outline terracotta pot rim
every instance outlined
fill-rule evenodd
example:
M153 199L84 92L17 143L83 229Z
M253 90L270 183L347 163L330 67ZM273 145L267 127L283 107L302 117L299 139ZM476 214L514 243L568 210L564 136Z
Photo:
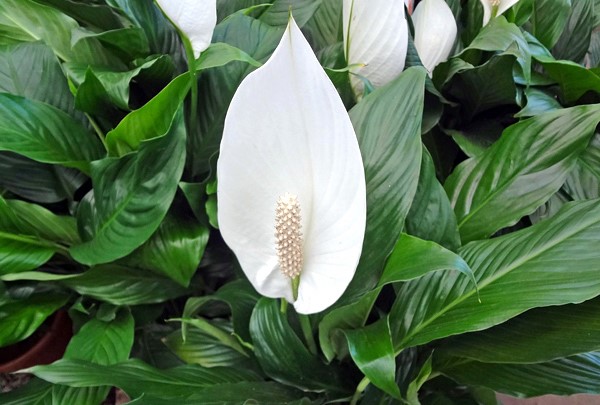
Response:
M72 324L70 318L65 310L59 310L52 315L52 319L47 332L36 341L31 348L19 356L4 363L0 363L0 373L8 373L30 367L36 364L46 364L60 358L64 352L66 346L72 335ZM10 348L9 346L2 349Z

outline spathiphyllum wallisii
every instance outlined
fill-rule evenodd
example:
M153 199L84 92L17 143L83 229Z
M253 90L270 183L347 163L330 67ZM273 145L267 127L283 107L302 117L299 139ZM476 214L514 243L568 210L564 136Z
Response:
M404 68L408 44L408 26L404 9L405 5L403 1L379 0L343 0L343 32L346 61L350 67L350 79L352 87L357 98L361 98L365 90L365 79L374 87L383 86L398 76Z
M259 293L272 298L282 298L294 304L296 311L305 314L320 312L338 300L352 279L361 253L366 219L366 200L364 170L356 136L345 108L335 88L328 78L294 20L290 19L287 29L271 58L242 82L234 96L227 113L217 168L218 182L218 218L223 238L234 252L245 274Z
M446 60L453 48L457 33L457 26L452 11L444 0L423 0L417 6L412 16L413 23L415 32L414 43L420 58L424 66L431 75L435 67L440 63Z
M201 52L205 50L210 45L217 18L216 5L216 0L156 0L158 5L169 19L186 38L190 43L193 50L194 57L198 58Z
M483 23L484 26L488 24L491 19L496 17L502 14L519 1L517 0L480 0L484 10Z

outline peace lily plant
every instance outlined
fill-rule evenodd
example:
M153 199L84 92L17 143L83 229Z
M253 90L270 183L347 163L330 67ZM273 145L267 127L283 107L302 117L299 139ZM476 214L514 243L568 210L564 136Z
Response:
M294 304L296 311L303 314L320 312L332 305L342 294L353 277L361 251L366 219L366 204L364 171L355 133L343 103L293 18L292 17L277 47L268 61L244 80L237 89L227 112L217 167L218 185L218 212L221 235L236 255L244 272L258 292L268 297L284 299Z
M600 133L600 10L593 0L518 3L498 0L438 0L0 0L0 389L0 405L114 405L117 388L141 405L266 404L272 405L377 404L497 404L497 393L520 397L600 392ZM41 348L51 341L52 363L40 365L40 356L23 348ZM22 370L32 378L18 389L9 373Z

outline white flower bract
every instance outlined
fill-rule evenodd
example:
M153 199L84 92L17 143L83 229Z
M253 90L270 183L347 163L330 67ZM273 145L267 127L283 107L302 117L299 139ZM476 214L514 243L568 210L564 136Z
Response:
M187 37L191 44L194 53L194 57L198 58L201 52L205 50L210 45L217 18L216 4L216 0L156 0L159 6L163 12L176 27Z
M422 0L417 6L412 16L415 32L414 43L422 63L431 76L434 68L440 63L446 60L453 48L457 33L457 26L452 11L444 0Z
M309 314L322 311L337 301L353 278L361 252L366 220L366 196L364 170L356 135L342 101L295 22L292 18L277 48L264 65L246 77L235 93L227 113L217 166L218 186L218 219L221 233L225 241L235 254L244 272L257 291L266 297L283 298L292 303L299 313ZM298 298L294 300L292 289L292 278L298 271L299 275Z
M399 0L343 0L343 31L345 55L351 74L350 78L352 87L356 95L360 97L364 91L364 85L362 81L357 75L365 77L375 87L383 86L398 76L404 68L408 44L408 27L404 9L404 2Z
M496 11L494 17L498 16L502 14L519 1L517 0L480 0L483 7L484 14L483 19L483 26L487 25L492 17L493 12L496 7Z

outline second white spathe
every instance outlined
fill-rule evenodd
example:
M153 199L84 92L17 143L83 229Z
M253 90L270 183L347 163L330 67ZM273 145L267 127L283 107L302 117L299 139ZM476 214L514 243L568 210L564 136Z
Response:
M444 0L423 0L417 6L412 16L415 33L414 43L422 63L431 76L434 68L440 63L445 61L448 57L453 49L457 33L457 25L451 10Z

